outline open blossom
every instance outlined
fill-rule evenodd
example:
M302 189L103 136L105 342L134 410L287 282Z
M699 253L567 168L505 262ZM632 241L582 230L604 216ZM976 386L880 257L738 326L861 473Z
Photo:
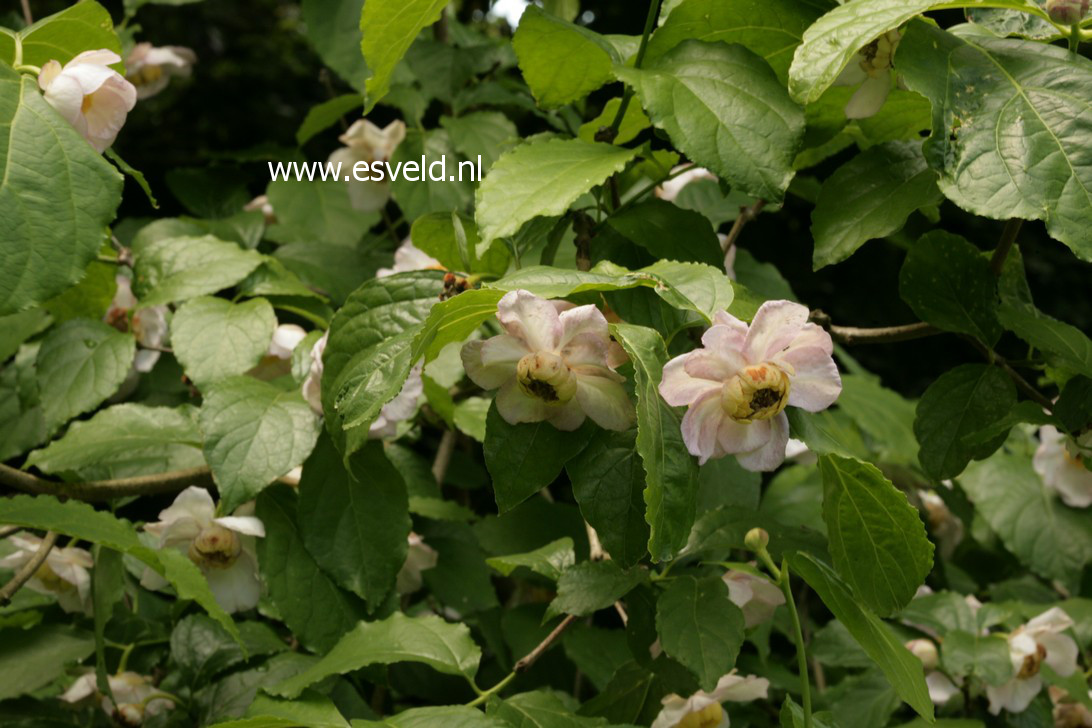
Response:
M89 571L93 564L91 553L83 549L72 547L59 548L54 546L50 551L45 561L25 585L37 593L55 597L63 610L70 613L78 612L90 614L92 609L91 598L91 581ZM8 543L16 550L0 559L0 567L13 570L19 569L32 560L41 546L42 539L29 533L23 533L7 538Z
M167 306L152 306L139 309L130 318L129 314L136 306L138 302L132 292L130 277L119 273L116 277L116 290L115 295L103 319L107 323L122 331L131 331L140 347L134 359L133 368L136 372L150 372L161 356L160 350L168 344L168 337Z
M734 671L721 677L712 693L700 691L686 699L676 694L666 695L661 701L663 706L650 728L727 728L730 724L729 717L722 707L723 702L746 702L766 697L770 681L751 675L741 678Z
M173 700L154 686L151 678L134 672L126 671L108 677L110 690L117 701L116 710L113 700L107 695L100 696L102 710L123 725L132 726L140 726L146 717L150 717L175 707ZM71 703L79 702L93 695L99 696L95 672L88 672L77 679L60 698Z
M1066 505L1076 508L1085 508L1092 505L1092 471L1087 468L1075 445L1053 426L1045 425L1039 429L1040 444L1033 458L1033 466L1047 487L1055 491ZM1092 447L1092 431L1082 436L1079 441L1082 446Z
M1044 663L1060 676L1067 677L1077 670L1078 647L1074 640L1063 632L1074 626L1073 620L1060 608L1054 607L1034 618L1008 635L1009 652L1015 676L1001 687L986 685L990 713L997 715L1003 709L1013 713L1023 712L1040 691L1043 683L1040 671Z
M216 518L216 506L207 490L192 485L178 495L173 504L159 514L159 522L144 525L144 530L159 537L159 548L175 548L187 554L206 576L211 590L219 605L227 612L245 611L257 605L260 595L255 537L265 537L264 525L261 520L249 514L247 506L241 506L233 516ZM141 580L142 585L150 589L161 589L168 583L155 571L146 569Z
M406 238L395 251L393 267L377 269L376 277L386 277L397 273L421 270L428 270L433 269L440 270L444 268L440 262L415 246L410 238Z
M891 72L893 58L902 34L898 30L893 30L886 33L859 51L835 81L835 85L844 86L858 86L857 90L851 98L845 109L846 118L859 119L870 117L876 114L884 104L892 86Z
M396 148L405 139L406 129L404 121L396 120L381 129L367 119L358 119L338 138L344 146L331 153L327 161L335 165L340 163L344 167L343 176L349 173L357 163L375 164L388 161ZM390 195L389 183L385 181L359 180L348 181L350 202L354 208L366 212L377 211L385 205ZM361 171L361 177L372 174Z
M425 543L419 534L411 532L408 537L408 550L406 560L397 576L396 585L396 591L402 595L410 594L420 590L423 584L422 572L435 567L438 561L438 555L436 551Z
M717 312L713 324L702 337L703 347L674 358L665 365L659 392L671 406L689 406L682 422L682 435L689 450L703 464L710 459L734 453L742 467L754 471L772 471L784 461L789 429L784 409L788 404L814 413L832 405L841 392L841 380L832 357L833 345L828 333L808 320L809 311L805 306L784 300L766 302L761 306L750 326L725 312Z
M63 66L55 59L43 64L38 80L46 101L56 110L101 154L111 146L136 102L137 92L133 85L109 66L120 62L121 58L114 52L103 49L82 52Z
M588 416L603 428L614 430L627 430L634 418L634 407L622 385L624 379L609 367L608 358L610 340L606 317L593 305L574 306L564 302L554 304L523 289L506 293L498 305L497 318L507 332L489 339L466 342L461 352L464 367L471 380L485 389L499 389L495 401L499 413L509 424L548 421L560 430L576 430Z
M196 54L189 48L177 46L168 46L158 47L146 42L136 43L126 58L126 78L136 87L137 98L142 100L155 95L165 89L172 77L188 77L196 60Z
M780 588L764 577L740 570L728 570L722 577L728 587L730 600L742 609L746 628L752 628L769 620L778 606L785 603L785 598Z

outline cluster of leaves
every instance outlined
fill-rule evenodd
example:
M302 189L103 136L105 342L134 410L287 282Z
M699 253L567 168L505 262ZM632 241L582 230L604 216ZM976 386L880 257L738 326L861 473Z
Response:
M122 52L138 31L130 22L143 4L185 5L179 0L126 0L122 27L95 0L87 0L21 29L0 32L0 462L0 484L32 493L0 498L0 525L56 532L92 549L92 617L63 614L51 596L22 589L0 612L0 720L15 726L108 723L97 704L76 709L56 697L92 665L101 691L124 668L154 677L176 707L147 717L146 725L551 727L651 725L667 696L711 691L733 669L769 680L769 699L727 708L734 726L1051 726L1053 706L1045 688L1024 711L992 717L983 695L1018 678L1005 635L1053 605L1067 613L1084 656L1080 672L1042 677L1090 711L1087 654L1092 644L1092 519L1059 497L1033 466L1037 427L1052 427L1079 449L1092 422L1092 339L1036 307L1026 278L1017 220L1037 221L1080 261L1092 260L1089 233L1092 63L1071 48L1088 30L1057 27L1036 0L676 0L650 3L645 35L605 35L589 29L575 0L529 5L511 38L489 18L460 21L447 0L301 0L300 9L312 46L349 92L299 114L298 150L329 149L346 114L399 115L409 128L389 162L482 160L483 180L392 181L383 211L358 211L341 181L277 180L251 191L212 170L172 177L169 187L187 216L117 219L125 174L144 179L115 155L116 169L41 97L31 68L99 48ZM658 387L668 358L690 351L721 310L747 322L765 300L797 298L782 274L747 251L745 226L793 201L810 205L815 270L843 262L873 238L907 250L896 294L921 323L877 332L830 325L843 378L837 407L819 413L788 410L792 433L810 452L767 475L746 471L731 456L698 465ZM497 303L512 290L609 309L637 422L627 431L509 423L465 374L458 352L465 341L495 335ZM266 533L257 543L263 597L256 608L228 615L194 562L140 530L177 491L194 482L216 488L221 516L252 503ZM853 342L929 335L967 343L975 358L947 370L914 399L887 388L846 350ZM835 83L872 41L901 32L886 102L869 118L847 120L844 109L854 90ZM756 558L791 599L768 620L750 627L723 577L726 568L759 574ZM163 306L170 340L149 372L133 368L142 352L133 311L113 312L119 273L132 280L136 314ZM920 658L903 644L924 634L940 643L939 667L963 692L935 707ZM371 428L420 365L421 408L381 442ZM396 589L413 532L438 553L418 592ZM995 250L947 230L956 212L1009 222ZM404 236L443 267L376 277ZM269 356L278 322L309 329L287 360ZM663 191L683 161L710 171L671 199ZM300 388L320 364L322 416L313 411ZM168 580L168 593L140 586L147 568ZM276 217L242 208L259 191ZM731 278L717 233L730 231ZM756 527L769 534L768 552L746 537ZM311 352L326 331L321 363Z

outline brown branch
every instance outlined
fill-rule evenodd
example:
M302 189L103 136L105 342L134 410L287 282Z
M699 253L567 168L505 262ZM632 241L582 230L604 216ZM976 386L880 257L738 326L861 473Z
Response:
M433 465L431 471L438 485L442 485L452 457L456 440L455 432L449 430L445 430L441 438Z
M766 200L762 199L758 199L755 203L749 206L741 206L739 215L736 219L722 246L723 253L726 253L735 245L745 225L752 220L756 218L766 204Z
M27 26L33 25L33 17L29 3L29 0L21 0L22 12L23 12L24 20Z
M973 345L990 363L998 365L1024 394L1041 406L1047 411L1053 413L1054 409L1054 403L1040 392L1010 365L1006 359L973 337L967 336L962 337Z
M177 493L189 486L209 487L213 485L211 471L206 467L202 467L159 474L108 480L66 483L48 480L0 463L0 484L25 493L68 497L83 501L101 501L131 495L148 495Z
M1003 270L1005 261L1015 242L1021 228L1023 220L1018 218L1012 218L1006 222L997 246L995 249L990 261L990 267L995 276L1000 276Z
M525 671L531 667L534 663L564 632L577 618L575 615L567 615L550 633L544 640L530 652L519 660L518 660L513 669L513 673L520 673Z
M832 337L840 343L849 345L864 344L893 343L923 338L943 333L942 331L928 324L921 322L905 325L873 328L827 325L822 324L825 315L821 312L814 312L812 319L828 330Z
M6 604L22 586L33 576L46 560L58 537L57 533L49 530L44 537L37 551L30 560L19 569L10 581L0 588L0 604Z

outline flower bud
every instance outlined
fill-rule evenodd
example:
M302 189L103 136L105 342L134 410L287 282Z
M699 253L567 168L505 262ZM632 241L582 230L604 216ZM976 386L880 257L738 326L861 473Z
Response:
M1087 14L1089 10L1089 0L1047 0L1046 9L1049 15L1054 22L1067 25L1073 25L1079 23Z
M926 670L934 670L938 666L939 658L937 647L930 639L915 639L909 641L905 644L906 648L920 660Z
M744 541L746 547L752 551L757 552L765 550L769 543L769 536L768 532L761 528L756 527L750 530L746 535Z

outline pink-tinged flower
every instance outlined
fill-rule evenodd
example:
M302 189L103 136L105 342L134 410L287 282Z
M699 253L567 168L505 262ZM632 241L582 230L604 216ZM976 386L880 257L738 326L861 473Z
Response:
M382 129L366 119L358 119L339 138L344 146L331 153L327 161L335 165L340 163L343 167L342 176L351 175L354 165L362 162L371 165L388 161L399 144L405 139L406 125L400 120L393 121ZM389 184L385 177L383 181L364 180L358 181L353 179L348 182L350 200L353 207L361 211L370 212L379 210L386 204L390 194ZM376 176L369 167L367 177ZM362 170L360 176L365 176Z
M870 117L876 114L884 104L892 86L892 63L901 35L900 31L894 30L886 33L859 51L835 81L833 85L844 86L858 86L857 90L851 98L845 109L846 118L859 119Z
M48 554L46 560L26 583L27 588L40 594L54 597L65 612L92 614L90 567L94 564L90 552L80 548L70 547L53 547ZM29 533L22 533L8 537L7 542L16 549L0 559L0 567L13 570L19 569L32 560L41 547L42 539Z
M108 66L121 62L121 58L114 52L103 49L80 53L62 67L58 61L52 59L43 65L38 80L46 101L56 110L101 154L111 146L136 102L137 92L133 84Z
M703 347L677 357L666 363L659 391L670 406L689 406L682 423L683 438L690 452L702 462L733 453L744 468L754 471L771 471L783 463L789 433L788 420L783 411L787 404L815 413L833 404L841 392L841 380L832 357L833 345L828 333L808 320L809 311L805 306L784 300L763 303L750 326L725 312L716 313L713 326L702 336Z
M741 678L733 671L721 677L713 692L700 691L686 699L676 694L670 694L661 699L663 707L650 728L726 728L730 725L728 716L721 704L725 702L747 702L767 697L769 683L767 679L749 675Z
M722 577L728 587L730 600L742 610L746 628L752 628L769 620L778 606L785 603L785 598L780 588L764 577L740 570L728 570Z
M393 268L381 268L377 270L376 277L380 278L389 276L397 273L422 270L443 270L444 266L437 260L415 246L410 238L406 238L395 251Z
M137 98L141 100L154 96L166 88L172 77L188 77L197 59L195 53L189 48L177 46L154 47L151 43L144 42L135 44L126 59L126 78L136 87Z
M695 181L702 180L716 181L717 177L707 169L690 164L685 164L674 167L671 171L675 176L665 181L653 191L657 198L673 203L684 187Z
M245 611L256 606L260 596L255 538L265 536L264 523L252 515L253 505L240 506L232 516L216 518L216 506L207 490L192 485L180 493L172 504L160 513L158 522L146 524L143 529L159 538L158 548L174 548L186 554L204 573L217 603L227 612ZM156 571L146 569L140 582L148 589L161 589L168 584Z
M110 690L117 702L116 708L111 697L98 694L95 672L88 672L78 678L60 698L68 703L77 703L93 695L99 697L102 710L123 725L130 726L140 726L146 717L150 717L175 707L173 700L170 696L159 691L152 682L152 678L134 672L126 671L108 677Z
M1086 508L1092 504L1092 472L1086 466L1076 445L1068 441L1066 437L1054 427L1046 425L1040 428L1039 433L1041 442L1033 458L1033 466L1047 487L1055 491L1066 505L1076 508ZM1092 447L1092 431L1080 437L1079 444L1084 447Z
M1015 676L1001 687L986 685L990 714L997 715L1003 709L1015 714L1024 711L1042 688L1041 666L1045 663L1062 678L1071 675L1077 670L1078 647L1074 640L1063 632L1073 627L1074 622L1061 608L1054 607L1034 618L1008 635L1009 652Z
M396 591L403 596L420 590L423 584L422 572L435 567L438 561L438 555L436 551L426 544L418 534L411 532L408 537L408 550L406 560L397 576L396 585Z
M564 302L560 307L525 290L516 290L506 294L499 302L497 316L507 333L489 339L466 342L460 354L469 378L484 389L499 389L495 402L500 415L510 424L548 421L560 430L576 430L588 416L603 428L614 430L626 430L634 420L634 407L622 385L624 379L608 366L608 353L610 341L606 317L593 305L573 306Z

